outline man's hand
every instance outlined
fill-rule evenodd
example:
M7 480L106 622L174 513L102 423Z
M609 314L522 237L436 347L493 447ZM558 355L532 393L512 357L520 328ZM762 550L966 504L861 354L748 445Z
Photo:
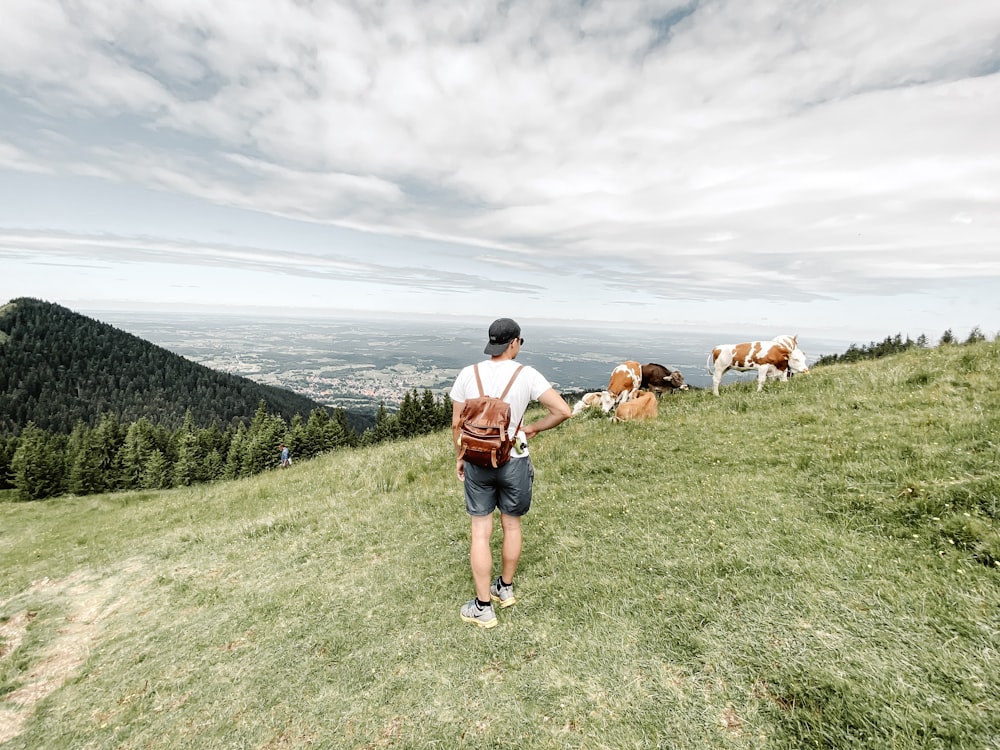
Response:
M543 417L530 424L523 425L522 429L529 440L541 432L555 427L572 416L572 411L558 392L551 387L539 397L539 401L546 409L548 413Z

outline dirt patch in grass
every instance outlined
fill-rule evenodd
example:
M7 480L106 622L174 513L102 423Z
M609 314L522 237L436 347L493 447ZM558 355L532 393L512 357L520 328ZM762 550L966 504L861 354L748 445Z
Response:
M137 562L132 562L119 573L108 575L79 572L60 580L43 579L35 582L27 589L0 603L0 612L22 600L29 603L0 623L0 660L12 659L24 643L29 626L46 609L58 607L60 612L65 612L53 639L30 654L22 654L17 658L27 663L15 689L7 694L0 703L0 745L18 736L37 705L73 677L84 663L106 620L129 601L131 589L142 566Z

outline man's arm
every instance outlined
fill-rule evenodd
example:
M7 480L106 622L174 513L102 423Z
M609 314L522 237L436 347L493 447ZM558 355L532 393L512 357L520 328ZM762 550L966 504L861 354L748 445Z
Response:
M545 416L523 427L526 437L530 439L541 432L555 427L571 417L572 413L571 409L558 392L554 388L550 388L537 399L549 411Z
M453 447L457 453L459 449L458 434L461 414L465 404L465 401L453 401L452 429L453 443ZM464 481L464 459L456 458L456 473L459 479Z

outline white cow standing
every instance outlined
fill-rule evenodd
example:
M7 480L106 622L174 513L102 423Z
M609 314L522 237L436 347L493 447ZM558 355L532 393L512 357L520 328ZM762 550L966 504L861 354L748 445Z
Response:
M629 360L617 365L612 372L607 391L613 395L615 405L626 402L638 394L642 380L642 371L640 362Z
M769 341L757 341L716 346L708 356L707 367L713 378L713 393L719 396L719 384L724 373L730 369L741 371L758 370L758 393L762 390L765 380L771 376L783 381L787 380L789 371L796 373L807 373L808 369L805 353L798 348L796 336L781 335Z

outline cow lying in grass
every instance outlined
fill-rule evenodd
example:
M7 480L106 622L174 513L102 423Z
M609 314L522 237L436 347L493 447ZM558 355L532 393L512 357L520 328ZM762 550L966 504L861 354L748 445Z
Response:
M640 391L629 400L618 405L613 416L613 421L626 421L656 419L658 415L658 401L656 395L650 391Z
M614 406L614 397L608 390L585 393L578 402L574 404L573 411L574 416L588 408L593 407L600 407L604 413L609 413Z

